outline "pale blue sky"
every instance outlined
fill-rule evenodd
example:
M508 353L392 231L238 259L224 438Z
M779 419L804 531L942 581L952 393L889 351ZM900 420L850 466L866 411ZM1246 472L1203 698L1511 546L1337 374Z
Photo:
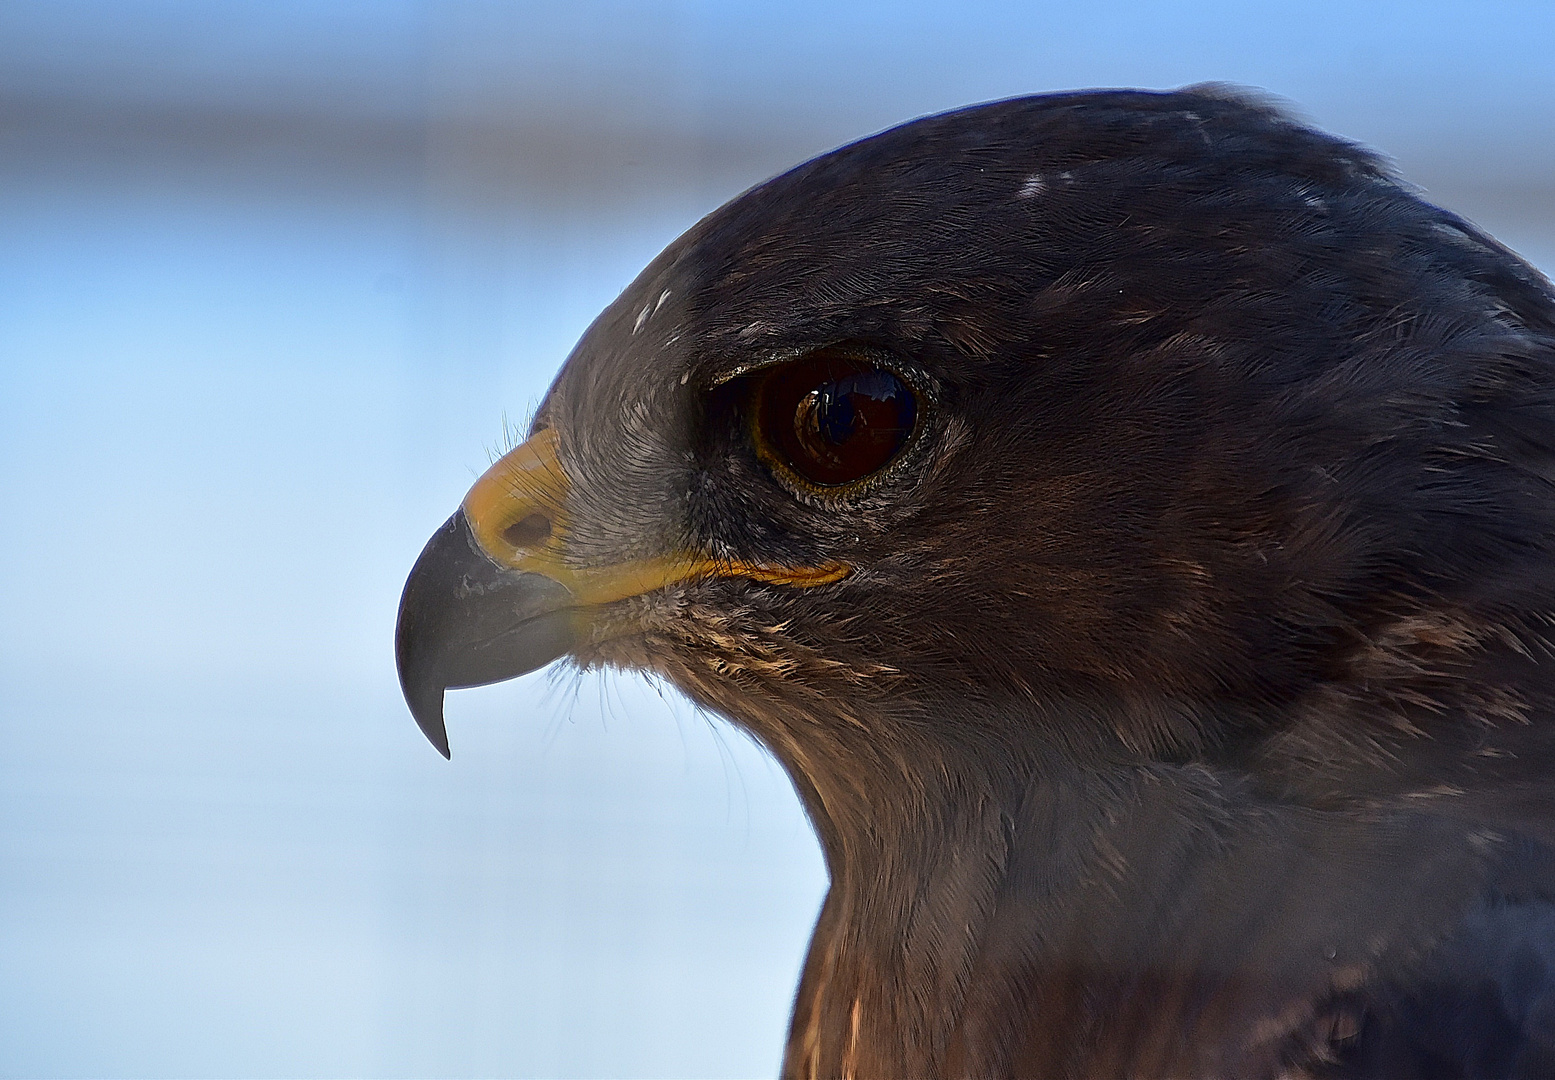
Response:
M1393 154L1408 176L1549 269L1555 258L1555 9L1545 4L991 4L575 5L384 3L0 3L0 785L0 1076L343 1075L756 1076L775 1072L798 963L825 881L817 851L783 775L740 735L633 679L542 675L450 698L451 764L427 747L399 700L389 640L400 586L420 546L534 402L585 325L668 240L742 187L826 147L924 112L1010 94L1079 86L1241 81L1289 98L1313 120Z

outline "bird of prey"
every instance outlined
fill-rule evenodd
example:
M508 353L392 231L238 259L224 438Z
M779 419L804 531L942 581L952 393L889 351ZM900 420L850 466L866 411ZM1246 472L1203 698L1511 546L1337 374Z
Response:
M420 727L444 754L443 692L510 678L559 658L653 673L760 739L790 775L822 844L831 880L796 995L783 1070L785 1077L1550 1077L1555 1066L1555 294L1541 274L1468 222L1421 199L1375 156L1236 90L1106 91L1019 98L921 119L823 155L732 200L673 243L593 322L541 403L529 439L495 464L426 546L404 589L396 642L403 690Z

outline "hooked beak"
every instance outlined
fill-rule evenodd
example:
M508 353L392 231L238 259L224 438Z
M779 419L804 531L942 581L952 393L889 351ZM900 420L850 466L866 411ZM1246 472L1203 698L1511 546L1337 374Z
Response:
M496 683L531 672L567 654L588 638L596 610L604 605L694 578L734 576L799 587L830 583L845 577L851 569L842 563L811 567L773 567L682 553L599 566L584 565L569 557L567 542L570 483L558 459L555 429L544 429L498 461L475 483L458 511L432 536L414 565L402 594L396 634L396 655L402 691L421 730L444 757L450 756L443 714L444 690Z
M450 756L443 716L444 689L485 685L532 671L567 653L575 644L577 627L570 594L560 584L540 574L509 571L493 562L478 545L462 507L433 535L415 564L402 595L396 637L397 662L403 694L420 729L445 757Z

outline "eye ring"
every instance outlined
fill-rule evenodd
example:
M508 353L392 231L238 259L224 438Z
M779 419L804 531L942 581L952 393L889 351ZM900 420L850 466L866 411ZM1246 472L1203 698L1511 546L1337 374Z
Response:
M871 352L832 345L756 373L749 416L753 442L761 458L804 489L823 493L858 490L901 458L921 426L924 408L918 388L899 370Z

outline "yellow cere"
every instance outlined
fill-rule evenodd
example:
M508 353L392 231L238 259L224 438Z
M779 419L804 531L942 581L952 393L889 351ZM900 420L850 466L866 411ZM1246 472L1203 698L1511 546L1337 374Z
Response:
M602 566L582 566L566 558L568 535L566 508L571 485L558 457L558 436L553 428L541 431L497 461L471 488L462 505L477 543L497 564L542 575L563 585L583 605L605 604L654 591L682 581L710 577L743 577L765 582L800 587L828 584L845 578L852 569L843 563L831 563L816 567L774 567L684 552Z

